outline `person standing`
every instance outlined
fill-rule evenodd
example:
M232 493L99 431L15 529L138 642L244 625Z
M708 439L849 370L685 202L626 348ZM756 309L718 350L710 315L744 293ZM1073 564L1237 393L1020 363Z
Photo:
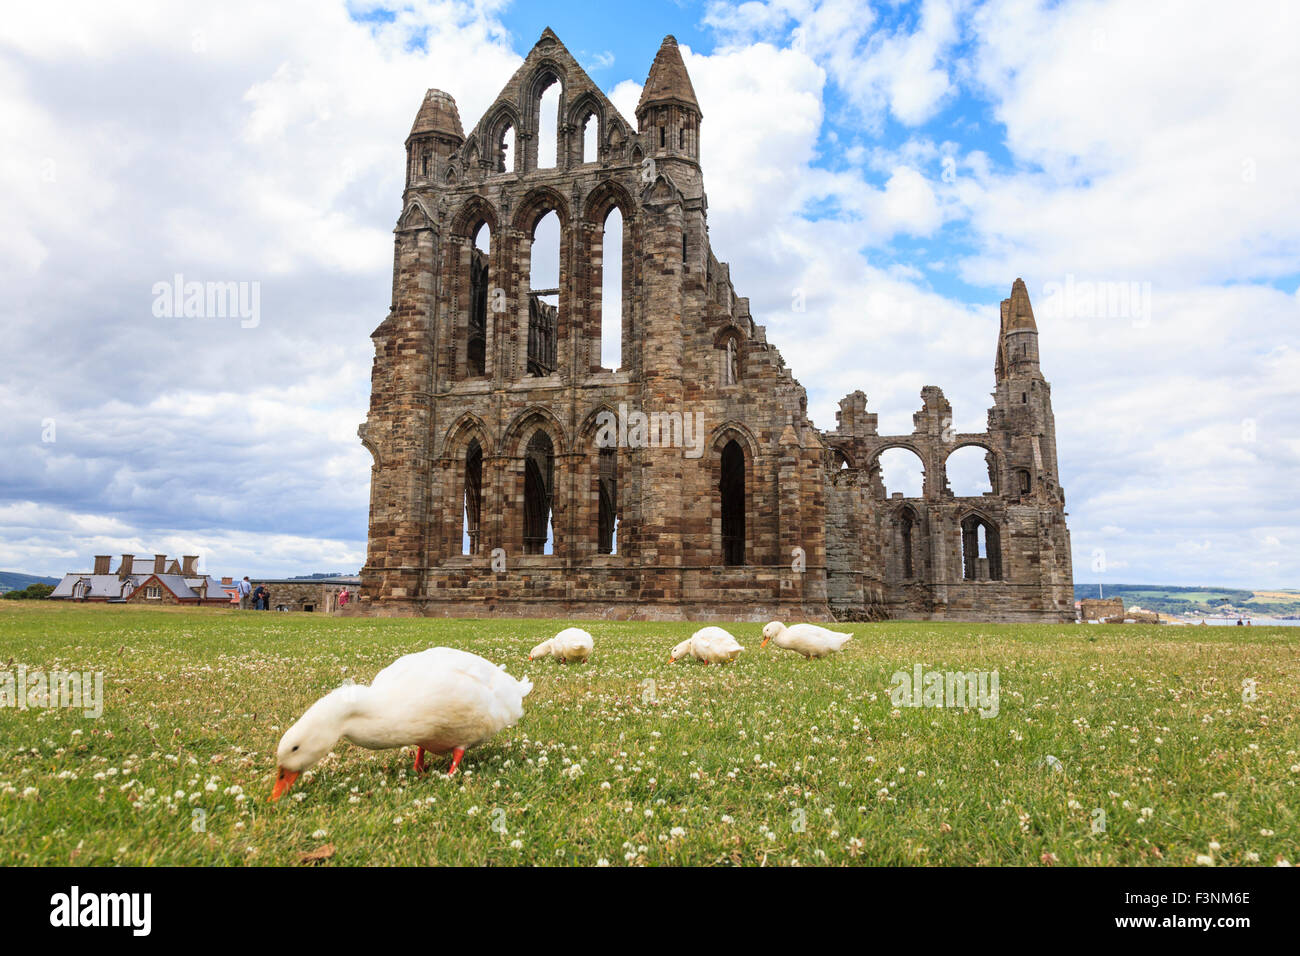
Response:
M271 592L269 586L265 585L263 587L263 610L271 610Z
M340 608L344 607L348 604L349 598L349 593L346 586L339 592L338 599Z
M251 589L251 584L246 574L238 584L239 606L241 610L248 610L250 601Z

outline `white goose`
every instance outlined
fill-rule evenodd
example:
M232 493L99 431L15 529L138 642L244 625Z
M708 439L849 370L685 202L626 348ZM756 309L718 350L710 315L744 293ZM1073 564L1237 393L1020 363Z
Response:
M366 749L376 750L416 745L415 770L422 773L424 752L454 754L449 774L455 772L467 748L482 743L523 716L523 699L533 687L529 679L516 680L479 655L443 646L403 656L379 672L370 685L348 685L336 689L313 704L283 736L277 748L278 776L271 799L278 800L292 785L302 771L318 763L342 737Z
M820 658L842 650L845 645L852 637L852 633L846 634L832 631L814 624L802 623L787 627L781 622L773 621L763 627L763 639L760 649L772 641L779 647L791 650L803 655L806 659Z
M594 644L592 636L585 630L571 626L561 631L551 638L539 644L530 651L528 659L532 660L540 657L551 656L556 658L562 663L576 662L585 663L593 650Z
M744 649L731 634L721 627L707 626L695 632L692 637L676 645L670 653L669 664L688 655L707 664L714 663L727 663L735 660Z

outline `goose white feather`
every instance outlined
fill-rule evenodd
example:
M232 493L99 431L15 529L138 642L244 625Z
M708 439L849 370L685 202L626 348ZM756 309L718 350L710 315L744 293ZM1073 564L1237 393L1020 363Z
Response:
M800 623L788 627L781 622L773 621L764 626L762 648L770 641L779 647L791 650L803 655L807 659L824 657L842 650L852 637L852 633L847 634L836 632L814 624Z
M555 656L561 663L578 662L586 662L594 647L594 642L591 634L581 628L571 627L561 631L551 638L539 644L530 651L529 660L547 656Z
M336 689L313 704L283 736L277 748L278 779L271 799L280 798L302 771L318 763L341 738L368 749L377 750L413 745L417 747L416 770L421 771L423 752L455 753L450 773L455 771L464 750L483 742L518 721L523 716L523 699L533 688L527 677L517 680L479 655L452 648L437 647L403 656L378 673L370 685L347 685Z
M715 626L707 626L695 632L692 637L676 645L671 652L669 662L672 663L681 658L688 656L706 663L727 663L735 660L745 649L726 629Z

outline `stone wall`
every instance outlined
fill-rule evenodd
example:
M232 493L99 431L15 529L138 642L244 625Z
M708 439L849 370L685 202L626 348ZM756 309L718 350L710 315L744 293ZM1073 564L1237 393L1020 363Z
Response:
M1087 598L1080 601L1080 619L1084 621L1106 621L1122 622L1127 615L1121 598L1104 599L1093 599Z
M318 613L330 613L337 610L337 595L344 587L348 589L353 601L357 601L358 584L345 581L331 581L303 579L297 580L271 579L249 579L253 592L260 584L270 589L270 603L273 610L285 605L288 610Z

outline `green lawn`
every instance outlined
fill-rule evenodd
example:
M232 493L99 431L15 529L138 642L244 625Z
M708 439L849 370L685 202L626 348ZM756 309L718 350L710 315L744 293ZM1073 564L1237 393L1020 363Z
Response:
M1296 862L1300 800L1300 654L1288 629L899 623L844 625L857 636L840 657L811 662L760 643L758 624L731 628L747 649L735 666L668 665L668 649L694 629L688 624L590 623L597 649L587 666L526 661L527 649L559 628L557 622L500 620L359 620L292 614L81 608L44 602L0 602L0 673L40 667L104 671L104 713L98 720L69 709L0 709L0 864L297 864L302 854L332 843L331 864L848 864L1194 864L1201 854L1221 864ZM412 774L410 750L369 752L343 742L279 804L268 804L277 738L312 701L350 676L362 684L399 655L440 643L471 650L536 682L521 723L465 757L464 775ZM932 670L998 670L1000 712L985 720L974 710L892 707L890 675L919 663ZM1243 701L1245 680L1255 681L1256 699Z

